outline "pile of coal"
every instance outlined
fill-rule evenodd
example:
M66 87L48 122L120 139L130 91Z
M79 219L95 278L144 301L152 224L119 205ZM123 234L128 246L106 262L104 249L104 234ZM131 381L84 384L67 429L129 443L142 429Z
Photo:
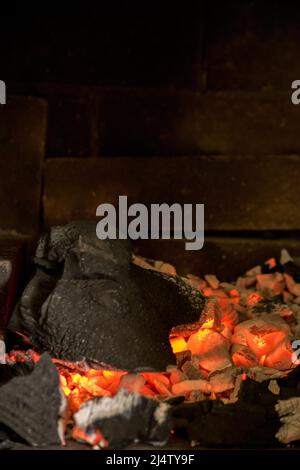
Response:
M74 416L76 426L74 436L82 436L82 439L101 447L121 448L133 443L140 442L157 446L164 446L168 441L172 425L170 407L167 403L163 403L148 397L136 393L132 393L122 388L114 397L103 397L90 400L82 405L80 409Z
M128 240L99 240L96 236L96 223L87 221L70 223L64 226L53 227L49 233L42 237L38 245L35 258L36 274L27 286L11 320L10 327L13 331L19 331L28 335L34 347L41 351L48 351L54 357L71 361L88 360L98 361L105 366L131 370L140 367L151 367L157 370L164 370L174 359L168 339L170 329L177 324L192 322L198 319L204 306L205 300L201 293L179 277L144 269L131 263L132 255Z

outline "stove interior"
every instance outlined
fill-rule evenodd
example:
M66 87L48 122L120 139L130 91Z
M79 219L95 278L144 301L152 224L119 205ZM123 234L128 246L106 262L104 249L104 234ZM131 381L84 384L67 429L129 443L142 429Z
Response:
M282 2L232 1L214 3L204 0L190 11L185 7L172 18L98 13L83 17L33 16L31 25L19 17L5 17L0 33L0 53L7 95L5 104L0 104L0 449L31 448L156 448L274 448L299 445L300 437L300 311L299 110L291 99L293 81L299 77L299 31L300 9ZM101 241L96 236L96 207L104 202L116 206L121 195L128 197L128 205L141 202L148 210L151 204L205 204L205 240L203 249L189 252L172 231L169 238Z

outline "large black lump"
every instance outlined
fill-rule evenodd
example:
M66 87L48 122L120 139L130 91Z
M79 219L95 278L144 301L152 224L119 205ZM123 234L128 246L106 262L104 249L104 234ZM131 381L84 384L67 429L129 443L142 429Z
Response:
M79 411L74 416L76 425L90 437L97 431L101 433L111 448L119 448L124 447L134 442L140 442L147 443L159 446L165 445L168 441L172 425L170 409L169 405L144 396L121 389L114 398L108 397L95 398L83 404Z
M76 361L84 359L97 361L109 366L124 369L134 369L138 367L151 367L160 371L174 361L168 338L171 328L178 324L193 322L199 318L205 301L202 295L178 277L143 269L131 263L131 249L127 240L99 240L96 236L96 223L79 221L52 228L50 232L40 240L36 254L36 274L26 288L12 318L10 328L27 334L36 348L48 351L55 357L72 361Z
M0 388L0 423L17 435L29 444L35 446L55 445L60 443L58 428L60 410L62 406L62 396L59 387L59 377L56 368L52 362L49 355L45 353L35 367L32 373L28 375L20 377L16 377Z

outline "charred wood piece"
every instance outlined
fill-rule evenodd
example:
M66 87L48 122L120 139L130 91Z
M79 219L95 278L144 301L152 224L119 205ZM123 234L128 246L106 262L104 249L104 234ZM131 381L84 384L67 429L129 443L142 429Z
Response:
M167 443L172 426L170 407L167 403L161 403L152 399L136 393L130 393L122 388L114 398L108 397L98 398L89 401L82 405L80 409L74 416L76 426L91 438L99 431L102 437L98 444L104 447L108 446L112 448L121 448L135 442L141 442L151 444L157 446L162 446Z
M48 354L43 354L40 360L36 365L32 373L22 377L16 377L11 380L0 388L0 429L2 425L12 431L24 441L33 446L43 446L61 444L61 439L59 434L60 414L62 411L65 400L61 393L59 383L59 377L56 368Z

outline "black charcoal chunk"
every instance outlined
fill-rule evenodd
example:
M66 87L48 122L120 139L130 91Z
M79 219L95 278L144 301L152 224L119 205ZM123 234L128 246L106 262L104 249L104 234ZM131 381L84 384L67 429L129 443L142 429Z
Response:
M283 303L282 300L281 296L273 296L275 297L264 299L263 299L258 302L250 308L249 309L249 313L253 314L255 316L263 315L268 314L276 314L280 315L280 313L289 308L288 305Z
M275 406L279 397L275 395L268 389L269 381L260 383L247 379L241 386L238 402L231 404L223 404L220 400L208 401L191 404L184 404L173 407L173 416L176 433L207 447L253 447L257 448L276 447L280 446L275 436L280 426L279 420L275 410Z
M87 402L81 406L80 410L74 415L76 425L88 435L91 436L98 430L108 443L110 448L121 448L135 442L140 442L160 446L165 445L168 441L172 425L170 409L169 405L136 393L131 393L122 388L113 398L109 397L96 398Z
M300 265L292 261L289 261L283 265L284 272L292 276L295 281L295 282L300 283Z
M74 222L65 226L52 228L51 232L41 239L36 254L37 273L26 288L10 324L11 330L23 332L30 337L34 347L42 351L49 351L52 356L71 361L89 360L117 368L132 370L138 367L151 367L157 370L164 370L167 365L175 362L168 340L169 332L173 326L198 320L205 302L204 297L179 277L144 269L131 263L131 250L127 240L98 240L96 236L96 224L92 222Z
M42 446L56 444L60 444L60 439L58 433L58 426L59 414L62 403L62 397L59 386L59 377L56 369L49 355L46 352L35 366L33 372L26 376L14 378L0 388L0 426L3 425L8 428L29 444L35 446Z
M17 363L12 365L6 364L0 364L0 387L5 384L7 383L15 377L25 376L32 372L33 368L33 363L23 362L19 362Z

